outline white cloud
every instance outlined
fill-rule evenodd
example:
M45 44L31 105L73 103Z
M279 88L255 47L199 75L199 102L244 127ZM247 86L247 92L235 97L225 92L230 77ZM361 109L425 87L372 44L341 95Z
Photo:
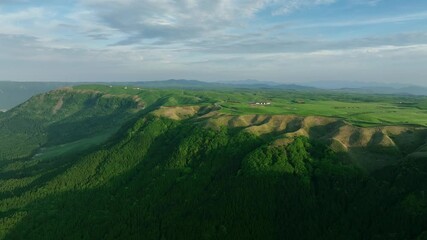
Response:
M108 0L104 1L96 0L82 0L81 3L85 6L93 10L94 14L98 17L99 23L121 31L129 35L128 39L124 39L117 44L140 44L143 40L158 39L171 42L178 40L192 39L202 36L210 37L210 35L219 31L223 32L244 25L249 19L254 18L257 13L263 10L270 11L272 15L285 14L305 8L319 5L332 4L335 0L233 0L201 0L197 1L191 0L179 0L175 1L163 0L132 0L116 1Z
M336 0L289 0L279 5L277 10L272 13L275 15L288 14L290 13L298 10L305 7L309 7L321 5L327 5L332 4L336 2Z
M47 10L43 8L37 7L33 7L25 9L18 11L12 12L0 11L0 33L14 33L16 34L28 32L28 28L47 18L52 17L52 13Z
M282 28L291 28L296 29L307 28L342 27L360 26L367 25L374 25L392 23L398 23L414 21L425 20L427 19L427 11L418 12L407 14L392 16L388 16L371 18L347 20L330 22L322 22L306 24L290 26L288 25L283 25Z
M43 7L22 7L10 12L0 8L0 38L0 70L3 78L19 80L59 80L67 78L71 80L147 80L173 78L187 78L207 80L256 78L284 81L316 80L315 77L338 78L347 75L366 77L381 75L385 67L395 74L389 77L395 80L399 75L399 70L413 68L413 82L421 82L420 73L426 73L422 64L427 56L427 33L421 29L411 32L401 28L401 34L391 33L383 35L355 36L337 39L326 34L308 34L303 31L332 27L348 27L427 20L427 13L423 12L384 17L364 18L342 21L318 22L313 20L290 22L293 12L334 4L337 0L141 0L81 0L75 5L66 9ZM379 1L365 0L345 0L352 5L376 5ZM276 21L280 20L285 24L275 25L256 20L267 15Z
M379 3L383 1L381 0L351 0L351 3L358 5L364 5L375 6L379 4Z

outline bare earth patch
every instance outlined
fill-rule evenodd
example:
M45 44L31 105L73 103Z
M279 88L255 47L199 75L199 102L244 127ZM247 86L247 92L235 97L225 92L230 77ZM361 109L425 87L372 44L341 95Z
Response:
M189 106L169 107L163 107L153 112L154 115L160 117L164 117L176 120L181 120L194 116L200 110L200 106Z
M222 114L216 114L210 113L208 118L202 115L201 119L205 119L203 123L206 127L213 128L218 128L222 126L243 128L247 131L260 136L267 134L274 134L278 136L273 145L287 145L295 136L303 136L312 137L321 141L327 144L336 152L344 153L350 161L369 171L377 169L395 163L405 157L407 151L415 151L416 149L407 150L407 146L415 146L420 150L407 157L425 157L427 147L427 129L422 127L410 126L361 127L355 126L340 119L314 116L304 117L292 115L243 115L239 116Z
M63 97L61 97L56 104L52 110L52 113L55 114L62 108L64 102L63 101Z

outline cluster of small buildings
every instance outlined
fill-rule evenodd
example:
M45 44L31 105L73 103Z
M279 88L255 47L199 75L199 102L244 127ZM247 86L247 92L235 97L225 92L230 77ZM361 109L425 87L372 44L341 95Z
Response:
M257 102L254 104L259 105L271 105L271 103L269 102Z
M139 87L135 87L132 89L137 90L141 90L141 88ZM129 88L126 86L122 88L125 90L126 90ZM108 87L112 88L114 86L111 85Z
M254 103L249 103L252 105L271 105L271 102L252 102Z

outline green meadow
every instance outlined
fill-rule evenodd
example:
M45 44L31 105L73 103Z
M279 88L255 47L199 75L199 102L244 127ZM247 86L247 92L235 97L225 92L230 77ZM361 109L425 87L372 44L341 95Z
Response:
M323 116L328 117L341 118L355 125L362 126L391 125L406 125L411 124L427 126L427 97L419 96L397 95L362 94L347 93L317 90L313 91L295 91L273 90L269 89L261 90L237 89L203 90L147 89L129 86L116 86L84 85L73 88L83 90L92 90L117 95L137 95L147 104L151 104L162 96L166 102L162 105L169 106L192 105L215 105L221 107L220 112L227 114L238 115L257 114L280 115ZM268 105L255 105L258 103L271 103Z
M61 156L73 153L82 152L98 145L108 140L108 138L112 136L118 129L114 127L113 129L109 129L94 136L63 144L53 146L40 149L40 151L33 156L34 160L45 160L60 156Z

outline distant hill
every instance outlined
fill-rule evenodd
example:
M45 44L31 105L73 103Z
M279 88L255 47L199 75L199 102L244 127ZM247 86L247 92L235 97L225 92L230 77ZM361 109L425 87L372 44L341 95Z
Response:
M320 89L329 90L348 92L360 93L383 94L411 95L427 95L427 87L413 85L393 83L364 82L333 81L319 81L317 82L313 82L303 83L304 86L309 86Z
M207 82L195 80L177 79L168 79L170 80L158 81L121 82L98 82L101 84L113 85L136 86L147 88L157 88L180 89L230 89L234 88L253 89L270 89L305 90L313 89L315 88L291 84L282 84L269 82L265 82L253 80L230 82ZM5 111L23 102L32 96L62 87L83 84L88 84L90 83L74 82L22 82L0 81L0 111Z
M334 91L347 92L357 93L374 94L382 94L403 95L415 95L426 96L427 94L427 88L422 87L418 86L414 86L412 87L395 88L389 87L374 87L352 88L347 88L333 89Z
M378 83L365 83L361 82L357 83L345 82L319 82L296 84L288 83L286 84L277 82L253 80L252 79L239 81L217 82L207 82L195 80L177 79L169 79L171 80L159 81L133 82L129 82L125 84L140 86L150 88L169 88L192 89L210 89L231 88L254 89L271 89L294 90L301 90L305 91L316 90L331 90L345 92L380 94L416 95L427 95L427 88L419 86L400 84L395 85ZM123 85L123 83L113 83L116 84Z
M427 95L427 88L418 86L398 85L397 86L383 85L376 83L369 84L367 83L356 83L324 82L319 82L299 84L286 84L269 81L249 80L222 82L208 82L195 80L179 79L168 79L170 80L157 81L121 82L100 82L98 84L131 86L146 88L163 89L186 89L190 90L205 89L213 90L216 89L267 89L284 90L307 91L331 91L347 93L382 94L411 95ZM90 83L64 82L12 82L0 81L0 112L7 110L22 103L32 96L62 87Z
M127 84L131 85L140 86L151 88L172 88L195 89L201 89L199 88L207 89L230 88L258 89L260 88L269 89L273 89L300 90L306 90L315 89L314 87L310 87L294 84L284 84L273 82L268 82L253 80L238 81L222 82L207 82L195 80L177 79L169 79L171 80L159 81L135 82L128 82ZM117 84L123 85L123 83L114 83Z
M170 80L156 81L147 81L131 82L127 82L126 84L134 86L140 86L148 88L174 88L184 89L217 88L222 88L228 86L225 84L214 82L207 82L195 80L177 79L168 79ZM125 83L115 83L114 84L122 85Z
M226 85L235 87L246 88L255 89L259 88L268 89L273 89L294 90L313 90L317 88L312 87L295 84L286 84L274 82L266 81L249 80L247 81L238 81L227 83L225 83Z

